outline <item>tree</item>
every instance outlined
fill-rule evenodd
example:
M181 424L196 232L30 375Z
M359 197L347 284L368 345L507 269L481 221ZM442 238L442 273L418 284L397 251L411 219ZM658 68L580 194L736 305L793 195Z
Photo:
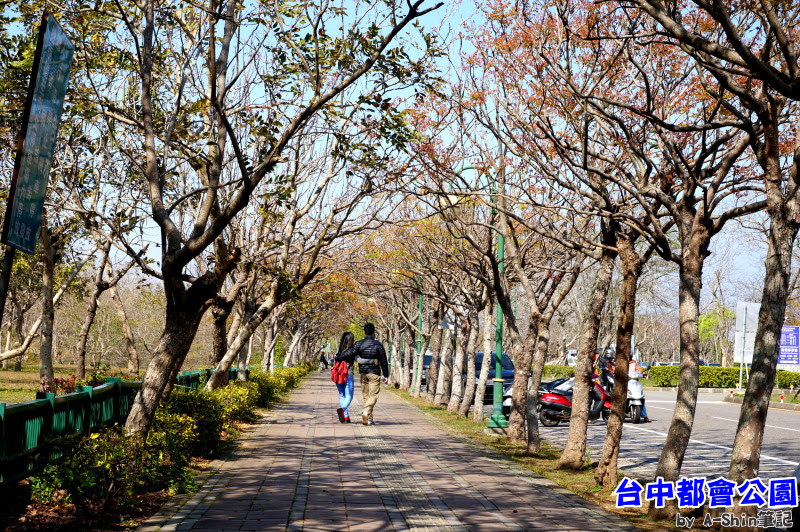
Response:
M421 10L422 1L410 4L405 12L396 4L367 7L358 18L337 7L312 3L255 5L209 0L204 6L183 4L177 9L149 0L137 4L117 3L115 9L96 9L96 15L119 23L128 32L124 41L108 31L105 42L123 59L116 70L93 71L87 76L97 91L100 112L116 126L122 149L148 195L150 218L161 234L161 275L166 303L164 330L126 424L128 433L147 431L164 390L180 368L206 309L238 262L242 251L228 244L224 233L231 223L259 194L281 194L286 150L313 121L347 115L345 107L366 108L362 95L371 91L375 83L414 82L424 73L425 53L414 59L401 47L389 47L410 24L436 7ZM196 273L186 269L196 259L208 260L208 247L213 247L214 264ZM125 86L126 98L121 102L106 90ZM354 23L337 34L335 21L341 17ZM191 175L195 177L188 190L179 185ZM370 31L386 23L387 33ZM240 35L248 35L247 42L239 41Z
M740 414L728 478L737 482L757 476L761 443L775 375L779 339L786 307L793 246L800 224L800 197L796 194L800 181L800 150L795 129L785 127L786 121L796 121L796 103L800 96L800 75L795 25L800 15L800 6L793 3L745 3L734 16L729 6L719 1L705 2L695 1L693 6L680 10L668 9L656 0L634 0L620 4L638 7L655 22L655 32L683 52L717 81L719 88L707 86L708 92L736 119L749 137L749 146L762 170L767 212L770 222L762 299L750 378Z

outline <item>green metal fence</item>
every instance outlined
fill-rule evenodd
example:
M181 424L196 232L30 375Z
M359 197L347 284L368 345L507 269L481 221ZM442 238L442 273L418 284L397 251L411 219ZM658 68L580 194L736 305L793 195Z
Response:
M13 404L0 403L0 485L16 482L38 472L50 461L60 457L52 444L56 439L74 435L87 434L107 424L124 421L130 411L142 381L124 382L118 377L109 377L106 383L95 387L79 386L76 392L60 396L50 393L37 393L37 399L23 403ZM186 389L197 390L211 375L212 369L183 371L177 375L174 386ZM238 368L231 367L228 374L230 381L238 378ZM249 377L251 367L247 367L245 376Z

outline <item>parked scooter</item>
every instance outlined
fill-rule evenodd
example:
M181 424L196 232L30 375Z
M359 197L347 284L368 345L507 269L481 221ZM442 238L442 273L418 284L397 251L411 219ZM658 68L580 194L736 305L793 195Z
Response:
M570 378L564 382L539 395L537 403L537 408L539 420L543 426L550 427L556 426L562 421L568 421L571 415L574 378ZM604 420L608 418L611 406L611 397L600 383L600 377L596 374L592 376L593 386L590 395L592 402L589 413L590 420L602 416Z
M641 422L643 409L645 404L645 394L643 386L638 379L642 378L642 373L637 371L630 371L627 389L627 395L625 405L625 416L630 418L632 422L636 424ZM608 375L608 380L613 388L614 380L613 375Z

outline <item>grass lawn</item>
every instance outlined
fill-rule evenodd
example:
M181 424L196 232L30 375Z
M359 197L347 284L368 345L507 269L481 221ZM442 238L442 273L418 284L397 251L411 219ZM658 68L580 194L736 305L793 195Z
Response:
M660 531L674 529L674 521L653 522L646 518L646 507L639 509L617 509L614 504L613 488L605 489L597 485L594 479L594 469L588 458L586 467L579 471L556 469L557 462L562 450L543 441L541 453L529 456L524 445L511 443L504 437L491 436L483 433L486 423L477 423L446 411L444 407L434 406L422 399L413 398L407 393L396 390L391 391L441 422L449 432L480 444L511 459L521 466L594 503L630 522L643 530Z
M22 371L6 370L0 370L0 402L15 403L29 401L35 399L35 395L40 381L38 364L23 365ZM53 367L55 376L63 378L75 373L75 367L70 365L57 365Z

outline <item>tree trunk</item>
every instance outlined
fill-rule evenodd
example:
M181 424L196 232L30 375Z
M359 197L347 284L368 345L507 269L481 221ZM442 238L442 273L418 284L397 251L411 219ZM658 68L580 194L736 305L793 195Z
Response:
M76 375L78 379L85 379L86 375L86 348L91 327L95 318L98 305L98 301L100 294L100 290L96 287L92 291L80 333L76 351L77 364Z
M473 404L475 399L476 381L475 354L478 338L479 325L478 322L478 312L471 313L470 320L464 325L467 330L466 367L467 367L466 378L466 385L461 403L459 409L459 414L464 417L468 417L469 409Z
M586 448L586 440L590 403L590 393L592 386L593 356L596 352L601 321L613 274L616 252L606 249L602 254L593 288L583 321L585 326L576 363L572 409L569 426L569 431L566 444L558 463L558 468L578 470L584 467Z
M127 363L128 373L137 377L140 370L140 362L138 353L136 349L132 330L122 300L116 287L110 287L110 293L122 325L123 332L125 339L125 345L127 356Z
M637 284L643 263L636 252L634 240L628 237L620 237L617 242L623 273L623 280L620 294L616 346L616 367L614 376L615 382L612 394L612 409L607 425L607 433L604 443L602 456L595 471L595 477L598 483L606 487L617 485L617 461L625 414L624 409L627 393L628 371L635 313Z
M493 321L494 307L494 302L489 297L487 304L484 310L483 333L482 332L483 355L482 364L475 391L473 410L473 420L477 422L483 421L484 417L484 397L489 373L492 362L491 352L493 348L494 340L493 334L495 330Z
M678 384L677 399L671 423L656 471L656 476L661 476L668 481L678 481L683 460L691 435L696 409L699 380L699 337L698 324L703 265L711 235L699 226L691 234L683 246L679 277L680 376ZM648 514L654 518L672 518L678 510L676 500L668 500L663 508L657 508L651 503Z
M186 289L180 276L165 276L164 286L166 303L164 328L147 369L140 390L137 394L126 422L125 428L126 434L146 433L151 426L159 401L168 395L173 380L180 369L195 337L203 315L211 299L216 296L218 288L212 281L197 280L190 288Z
M247 367L251 358L252 354L252 350L253 336L251 336L248 341L248 345L247 348L240 351L238 368L237 375L237 380L242 381L247 381L246 377Z
M300 358L299 348L301 343L307 332L302 322L293 336L284 361L284 366L291 367L295 365L299 362Z
M418 353L418 349L415 344L414 353L414 358L412 361L413 381L414 392L413 397L420 397L422 394L422 367L424 364L424 356L430 346L432 335L423 336L422 348L420 353ZM418 364L419 366L418 370L416 369Z
M97 272L94 281L94 287L91 293L86 315L84 319L76 348L77 366L77 379L85 379L86 359L86 349L91 328L96 315L99 297L107 287L103 285L103 278L107 264L112 243L110 237L103 246L101 257Z
M55 267L55 250L52 244L49 229L43 221L41 229L43 264L42 289L43 299L40 356L40 386L43 392L55 392L53 385L54 375L52 359L52 344L54 321L53 291Z
M535 324L531 323L528 333L523 340L519 342L519 334L509 335L516 337L513 348L515 372L512 388L511 408L508 422L507 437L513 442L526 443L527 437L525 423L529 380L531 376L533 355L538 335ZM495 382L496 386L502 386L502 382ZM510 327L508 332L512 332ZM500 374L497 378L501 378Z
M222 359L227 351L228 343L228 332L227 321L233 309L234 301L228 301L221 297L217 297L212 305L210 309L212 320L212 351L210 359L210 363L216 366Z
M261 371L266 372L271 370L271 362L273 359L272 355L274 348L274 334L273 323L267 323L264 330L263 355L261 366Z
M444 330L442 332L441 353L439 363L439 369L436 386L436 392L434 398L434 405L441 405L446 404L449 394L446 388L450 387L452 375L451 357L450 352L452 343L451 338L450 331Z
M757 476L760 463L760 454L767 414L776 372L778 348L789 292L788 288L791 274L792 250L800 222L800 199L797 194L797 187L800 180L798 149L796 145L788 182L784 182L781 166L781 140L778 125L776 104L771 101L770 118L768 122L763 116L765 132L763 150L759 155L759 163L763 167L767 200L767 211L770 217L770 227L768 231L768 247L762 296L750 375L742 405L736 434L734 441L728 479L738 482Z
M244 345L239 349L238 357L237 380L242 381L246 380L246 369L252 350L252 341L255 330L248 337L246 348ZM250 322L254 313L254 309L250 306L246 305L245 313L242 321L246 323Z
M426 380L427 394L427 398L429 402L433 403L435 402L440 372L440 364L443 357L443 350L446 346L444 340L444 330L438 328L435 334L437 342L432 346L432 359L428 368Z
M276 319L283 311L285 303L277 299L278 289L278 284L274 282L270 293L262 304L250 315L250 319L243 322L234 340L228 343L228 349L221 361L216 366L206 386L207 390L213 390L221 384L221 380L232 364L234 359L249 340L250 337L263 322L274 313ZM290 348L285 354L284 367L289 365L292 352Z
M457 412L462 399L464 387L464 363L466 355L465 350L465 337L458 338L458 329L454 326L454 332L453 336L454 342L454 361L451 379L451 392L447 406L447 412Z
M9 326L9 328L7 332L6 333L6 337L5 344L3 350L6 351L10 348L11 336L11 326ZM3 370L8 370L9 362L8 364L8 359L2 361L2 366L1 366Z
M526 404L527 446L527 451L530 455L539 453L541 449L541 445L536 407L538 398L538 389L541 383L541 379L544 365L549 345L549 317L543 317L537 324L538 335L537 340L536 351L533 362L532 369L527 391Z

